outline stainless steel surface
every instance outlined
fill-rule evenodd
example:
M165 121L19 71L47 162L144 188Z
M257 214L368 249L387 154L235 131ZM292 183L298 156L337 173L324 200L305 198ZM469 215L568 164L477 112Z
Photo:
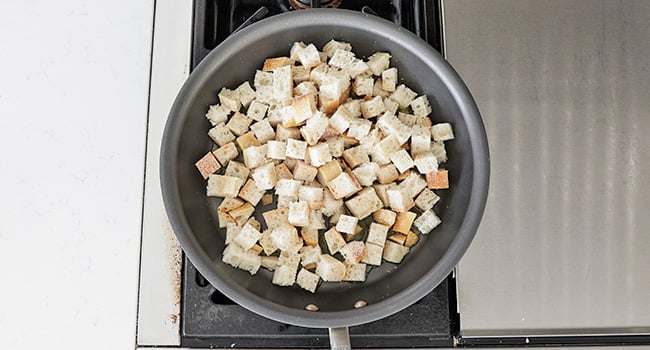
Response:
M349 331L348 327L341 327L339 328L329 328L328 332L330 341L331 349L334 350L351 350L351 345Z
M443 3L447 56L469 86L482 112L488 133L493 173L486 212L478 233L468 252L459 264L458 287L462 334L466 337L479 336L650 333L650 130L650 1L506 1L454 0Z

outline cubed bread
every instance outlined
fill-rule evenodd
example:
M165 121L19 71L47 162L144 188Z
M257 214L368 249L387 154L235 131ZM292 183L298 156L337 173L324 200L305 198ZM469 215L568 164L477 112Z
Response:
M366 271L367 265L363 263L360 263L352 265L346 265L346 273L342 281L359 282L364 282L366 279Z
M302 246L302 242L295 227L291 225L285 223L274 227L270 227L271 230L270 237L273 243L279 249L284 252L297 253Z
M414 99L410 104L414 115L420 117L427 117L432 111L429 101L426 95L422 95Z
M352 90L356 96L371 96L373 91L374 81L373 77L361 75L356 77L354 81L352 86Z
M274 199L273 195L269 193L267 193L262 196L262 200L261 201L263 206L267 206L272 204Z
M397 215L397 213L387 209L379 209L373 213L373 220L377 223L385 226L392 227L395 222Z
M401 149L391 154L390 158L392 162L400 173L403 173L414 166L414 161L406 150Z
M294 65L296 66L291 66L292 77L294 84L300 84L300 83L308 81L310 76L310 69L301 65ZM294 96L295 94L295 86L294 88Z
M269 140L267 143L267 157L270 159L282 160L286 159L286 148L287 144L285 141L281 141Z
M418 119L415 115L407 113L399 112L397 114L398 119L405 125L409 127L414 127L416 124Z
M254 133L256 137L261 144L265 144L266 142L275 138L275 132L267 119L263 119L255 123L250 126L250 130Z
M318 230L305 227L301 228L300 234L305 244L309 246L318 246Z
M329 125L333 128L340 133L345 132L348 128L350 124L351 116L347 109L343 106L339 106L336 111L329 120Z
M330 154L334 157L339 157L341 156L343 152L345 147L344 148L345 143L344 139L342 136L332 137L325 142L327 143L330 150Z
M367 163L370 161L367 153L365 148L361 146L356 146L358 147L353 147L348 149L343 152L343 157L350 168L354 169L356 167L362 164Z
M256 100L253 100L247 110L246 115L253 120L258 121L262 120L265 116L268 109L268 105L265 104Z
M385 105L386 112L389 112L390 114L394 114L398 113L399 105L398 103L394 101L387 97L383 97L384 107Z
M293 269L291 266L283 265L278 265L273 273L272 283L281 286L292 286L295 282L297 269Z
M247 132L252 121L252 120L245 115L236 111L225 126L236 136L240 136Z
M390 135L395 137L400 145L404 144L411 137L412 129L407 126L400 121L394 114L385 113L379 117L376 124L379 129L386 135Z
M238 245L236 244L229 244L224 248L222 259L223 262L232 266L246 271L253 275L257 273L261 264L261 258L254 250L246 250Z
M298 272L296 282L301 288L314 293L318 285L320 278L317 274L311 272L303 268Z
M422 190L426 188L426 182L423 176L414 171L412 171L397 187L404 192L408 196L412 198L418 195Z
M366 187L361 191L354 197L346 201L345 204L349 211L355 216L361 220L365 218L383 207L383 203L377 195L373 187Z
M281 196L298 196L298 190L302 184L301 181L290 179L279 179L276 184L275 190L275 194Z
M299 57L298 54L299 50L303 49L307 46L304 42L300 41L301 42L294 42L291 47L290 50L290 58L295 61L299 61Z
M384 244L383 241L381 246L375 244L367 243L365 247L366 249L366 255L362 258L361 262L365 264L377 266L381 265Z
M358 241L351 241L341 248L340 252L343 256L345 258L345 262L349 265L354 265L359 263L363 258L366 254L367 251L364 242Z
M430 151L431 141L430 129L426 127L421 127L417 126L412 128L410 150L411 154L414 156L418 154L428 152Z
M378 180L380 184L387 184L393 182L398 179L399 173L397 169L394 164L387 164L389 165L381 166L379 169L377 173L377 180Z
M375 117L383 113L386 109L381 96L376 96L371 99L360 103L361 112L363 117L367 119Z
M433 212L434 211L430 209L423 212L414 222L415 227L423 234L428 234L441 223L440 218Z
M301 125L307 120L311 118L317 111L314 97L315 93L313 92L309 92L299 96L294 99L292 104L293 110L293 115L289 119L291 120L283 121L283 126L287 127L291 127Z
M323 200L324 196L322 187L312 186L306 186L304 185L299 187L298 193L298 197L300 201L306 202L309 206L310 212L314 211L323 207Z
M272 189L275 185L277 181L277 176L273 162L269 162L256 168L252 171L252 176L260 190L267 190Z
M261 267L265 268L271 271L273 271L277 268L278 262L278 257L274 256L261 256Z
M228 129L224 123L222 123L212 128L208 131L208 135L217 145L222 146L226 144L235 140L235 135Z
M239 226L243 226L248 220L254 212L255 209L250 203L246 202L244 204L236 208L231 210L227 213Z
M405 172L401 173L400 174L397 179L397 181L401 181L406 179L414 172L410 169L407 169Z
M389 207L390 205L387 192L388 190L397 188L398 185L394 182L389 182L391 183L381 184L374 184L373 187L375 190L378 196L382 201L385 207Z
M354 233L355 230L359 220L357 217L346 215L341 215L336 225L336 230L341 233Z
M437 160L439 164L447 161L447 156L444 142L442 141L436 141L431 143L431 146L430 151L433 153Z
M389 67L391 55L387 53L383 52L377 52L370 56L367 63L372 74L378 76L385 70Z
M276 204L278 208L289 208L290 203L299 201L297 196L286 196L278 195L277 199Z
M271 238L270 235L272 231L271 229L268 229L263 231L259 240L259 244L262 246L263 250L266 255L270 255L272 254L278 249Z
M367 162L360 165L354 169L352 171L357 180L361 186L369 186L373 185L377 178L377 174L379 170L379 165L373 162Z
M411 196L405 193L405 191L398 189L387 190L387 192L391 209L399 213L402 212L406 212L410 209L415 205L413 200Z
M295 127L287 128L284 127L280 124L278 124L276 128L276 135L275 140L283 142L287 142L288 139L296 139L294 140L300 139L301 135L300 134L300 129Z
M228 164L225 171L224 175L229 176L236 177L244 181L249 177L250 171L245 165L235 160L231 160Z
M359 75L364 73L370 69L367 64L361 60L356 58L353 52L346 50L337 49L334 53L328 63L332 66L339 68L345 71L349 76L353 78Z
M288 208L278 208L272 210L266 211L262 213L267 228L272 229L279 226L284 225L289 225L288 218Z
M356 140L360 140L368 135L372 126L372 122L362 119L356 118L350 120L350 124L347 132L347 136L355 139Z
M322 209L314 209L315 210L310 210L309 215L309 224L305 227L312 229L320 230L326 228L325 221L325 219L322 213ZM315 208L322 208L323 205L322 202L316 204ZM310 204L310 209L312 209L312 208Z
M418 171L422 174L427 174L432 172L436 172L438 169L438 164L437 160L435 156L432 152L423 152L415 155L414 159L414 163Z
M261 223L254 217L250 217L247 221L246 224L249 224L259 231L263 230L262 229Z
M208 196L231 197L236 197L238 194L240 189L243 184L242 180L236 177L219 175L212 174L208 176L207 193Z
M408 211L406 212L401 212L397 213L396 219L394 224L392 228L393 231L405 234L409 232L412 225L417 215L417 214L413 212Z
M309 44L303 48L297 47L295 50L295 54L297 55L298 59L303 66L310 68L318 66L321 62L320 56L318 50L313 44Z
M323 51L327 56L328 57L332 57L336 51L337 50L351 51L352 47L350 43L339 41L335 41L337 40L332 39L323 46Z
M390 235L389 235L387 239L398 244L403 245L405 243L407 236L406 234L399 233L395 233Z
M398 74L397 68L393 67L387 69L383 71L381 75L382 81L382 89L386 91L391 92L395 91L397 82L398 80Z
M282 66L276 68L272 71L273 73L273 87L274 97L280 100L293 97L293 80L290 66Z
M299 252L301 259L301 265L307 269L311 269L315 268L318 263L320 259L321 253L322 255L321 248L317 245L308 245L302 247Z
M361 186L348 174L345 172L343 172L335 178L330 181L327 186L336 199L339 199L347 197L361 190Z
M246 107L248 107L253 100L254 100L256 96L255 92L251 87L248 81L246 81L241 84L235 89L235 93L237 94L241 104L241 106Z
M218 97L221 105L227 108L233 112L237 112L241 109L241 105L238 94L233 91L226 88L222 88L222 90L218 93Z
M254 86L256 90L258 90L263 87L268 87L272 86L273 77L272 72L266 72L261 70L257 70L254 79L253 87Z
M268 159L266 158L267 152L267 145L262 145L260 146L255 146L249 147L243 150L243 156L245 165L250 169L256 168L268 162Z
M317 143L316 145L308 147L308 152L310 164L315 167L319 167L333 160L329 150L329 146L325 143Z
M260 146L260 142L252 131L250 131L236 138L237 145L243 150L249 147L254 146Z
M235 223L233 222L227 222L226 225L226 235L225 242L226 244L230 244L241 230L242 228Z
M342 262L335 258L330 255L322 254L320 260L316 269L316 273L325 281L331 282L335 282L342 281L345 275L346 271L346 267Z
M241 189L239 193L239 197L249 202L255 207L260 201L265 192L264 190L258 189L256 184L253 179L248 179Z
M382 97L382 99L389 97L391 93L387 91L383 90L382 85L383 85L381 77L380 77L375 80L375 83L373 87L373 96L378 96Z
M342 173L342 169L338 160L331 160L318 168L317 177L318 180L321 185L325 186L333 179Z
M454 134L450 123L439 123L431 126L431 133L435 141L446 141L454 139Z
M446 169L438 169L437 171L426 174L427 187L430 189L449 189L448 172Z
M403 84L398 85L395 90L395 91L391 93L389 97L396 102L403 108L407 108L417 95L414 91L407 87Z
M338 252L346 243L344 239L340 233L333 227L324 233L324 237L330 254L334 254Z
M415 204L420 210L425 211L431 209L439 201L440 197L438 196L432 191L428 189L423 189L420 193L415 199Z
M412 231L409 231L409 232L404 243L404 246L411 248L412 247L419 241L419 236Z
M293 139L287 139L286 156L291 157L297 159L305 159L305 155L307 148L307 142L302 141Z
M259 231L249 224L245 224L239 232L234 238L233 241L240 246L246 250L251 249L255 245L262 235Z
M264 62L262 70L265 71L271 71L279 67L293 65L293 61L291 58L287 57L275 57L273 58L267 58Z
M295 226L300 227L309 225L309 207L308 203L304 202L293 202L289 204L289 213L288 217L289 223Z
M344 204L341 199L336 199L333 195L329 189L324 189L324 193L322 213L327 216L332 216L339 212L342 208Z
M384 138L369 152L373 160L380 165L384 165L390 163L390 156L395 152L399 150L401 144L395 135L387 134L388 136Z
M221 166L215 157L212 152L208 152L208 153L195 163L195 167L197 168L204 179L208 179L209 176L219 170Z
M383 259L389 262L399 264L397 263L401 263L406 254L409 252L409 248L391 241L387 241L383 251Z
M213 126L215 126L226 122L231 112L228 108L218 104L216 105L211 105L208 110L205 116L211 124Z
M293 170L293 176L295 180L308 181L313 181L317 174L318 169L308 164L303 161L297 161L295 166Z
M352 118L357 118L361 117L361 113L360 104L361 100L357 99L348 99L342 104L343 108L344 106Z

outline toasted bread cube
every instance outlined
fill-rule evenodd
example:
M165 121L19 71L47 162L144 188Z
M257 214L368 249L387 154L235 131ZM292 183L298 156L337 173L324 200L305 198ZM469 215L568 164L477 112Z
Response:
M288 139L293 139L297 140L301 137L299 128L286 128L284 127L280 124L278 124L276 130L276 140L279 141L283 142L287 142Z
M357 76L354 81L352 86L352 90L356 96L371 96L373 92L374 81L372 77L366 76Z
M389 262L394 263L401 263L405 255L409 252L409 248L391 241L387 241L383 251L383 259Z
M239 197L249 202L254 206L258 204L265 192L266 191L258 189L256 184L253 179L248 179L242 188L239 193Z
M346 273L342 281L359 282L364 282L366 279L366 269L367 265L363 263L360 263L352 265L346 265Z
M292 105L293 109L293 113L287 117L287 120L283 120L282 125L286 127L292 127L296 126L303 125L305 121L311 118L315 114L317 110L313 92L310 92L303 95L296 97L293 101Z
M399 174L397 169L394 164L389 164L379 168L379 170L377 173L377 180L378 180L380 184L385 184L390 183L398 179Z
M252 121L252 120L245 115L236 111L235 114L231 117L226 126L235 136L240 136L247 132Z
M386 190L388 196L391 209L399 213L402 212L406 212L414 206L414 203L412 197L405 193L405 191L397 189Z
M446 141L454 139L454 136L451 124L447 123L440 123L432 126L431 129L431 133L435 141Z
M415 115L407 113L399 112L396 114L398 115L398 119L405 125L409 127L414 127L416 124L418 119Z
M300 83L294 88L294 95L299 96L305 95L307 94L311 94L315 104L317 102L317 98L318 90L316 86L313 82L309 81L305 81Z
M281 141L269 140L267 143L267 157L270 159L275 159L282 160L286 159L286 142Z
M375 244L367 243L366 246L366 253L360 262L370 265L378 266L381 265L382 256L384 247L384 241L381 246Z
M229 176L215 175L213 174L208 176L207 193L208 196L231 197L236 197L243 183L241 179L234 177Z
M356 146L358 147L353 147L348 149L343 152L343 157L350 168L354 168L362 164L369 162L369 158L365 148L361 146Z
M225 126L226 125L222 123L212 128L208 131L208 135L217 145L222 146L226 144L235 140L235 137L229 129Z
M321 185L325 186L333 179L342 173L342 169L338 160L332 160L318 168L317 177L318 180Z
M323 51L328 57L332 57L336 51L337 50L351 51L352 47L350 43L337 41L333 39L326 43L323 47Z
M284 104L280 103L275 99L268 100L263 102L269 104L269 107L267 111L267 117L262 119L267 121L272 127L276 127L278 125L282 122ZM290 106L285 106L288 108L293 108Z
M231 210L227 213L239 226L243 226L248 220L254 212L255 209L250 203L246 202L241 206L237 208Z
M329 68L327 73L323 78L320 84L319 91L319 97L322 108L326 101L336 101L335 105L331 111L326 110L329 108L324 108L327 113L333 113L341 102L345 101L349 94L350 88L350 82L348 74L340 70Z
M284 225L289 225L288 218L288 208L278 208L273 210L267 211L262 213L267 228L272 229L279 226Z
M275 185L277 181L277 176L274 164L271 162L265 164L254 169L252 173L252 176L260 190L265 190L272 189Z
M345 204L349 211L355 216L361 220L372 214L374 212L382 208L383 204L380 199L377 195L373 187L365 187L359 194L349 200L345 202Z
M277 200L276 204L278 208L289 208L290 203L299 201L297 196L285 196L279 195L277 199Z
M268 162L268 159L266 158L267 150L267 145L262 145L257 147L255 146L249 147L243 150L243 156L245 165L250 169L256 168Z
M387 209L379 209L373 213L373 220L377 223L385 226L392 227L395 222L397 215L397 213Z
M310 212L313 212L323 207L323 200L324 196L322 187L308 186L300 186L298 192L298 196L299 200L304 202L309 205Z
M237 244L243 248L247 250L252 248L257 242L261 238L262 234L252 226L249 224L245 224L238 234L234 237L233 241Z
M293 81L291 73L291 66L281 66L273 69L273 87L274 97L281 100L284 99L293 97Z
M412 198L418 195L422 190L426 188L426 182L422 176L413 170L403 181L399 184L398 189L402 190L406 195Z
M334 254L338 252L346 243L340 233L333 227L324 233L324 237L330 254Z
M236 221L228 213L228 211L232 210L244 204L244 201L237 198L226 197L221 203L218 207L217 213L218 215L219 227L222 228L226 227L231 224L236 225ZM227 233L227 240L228 238L228 231Z
M312 293L314 293L318 285L320 278L317 274L310 272L303 268L298 272L296 282L301 288L306 290Z
M347 136L355 139L356 140L360 140L368 135L372 126L372 122L366 120L360 119L352 119L347 132Z
M320 63L320 64L313 68L310 73L310 81L316 85L319 86L321 85L327 74L329 66L325 63Z
M221 105L227 108L233 112L237 112L241 109L241 105L238 94L232 90L226 88L222 88L222 89L218 94L219 99Z
M330 152L330 154L334 157L340 157L342 154L344 150L344 144L345 146L344 138L340 136L339 136L328 139L326 142L328 145Z
M274 256L261 256L261 267L263 267L271 271L273 271L277 268L278 264L278 257Z
M424 189L415 199L415 204L420 210L425 211L431 209L439 201L440 197L436 195L432 190Z
M267 118L262 120L255 123L250 126L250 130L254 133L256 137L261 144L265 144L266 142L275 138L275 133Z
M343 207L343 201L340 199L336 199L333 195L329 189L324 189L324 195L322 213L327 216L332 216L341 211Z
M249 224L259 231L261 231L261 224L255 217L251 217L247 220L246 224Z
M431 144L431 137L429 128L415 126L417 127L413 127L411 137L411 154L414 156L421 153L429 152Z
M279 67L293 65L293 61L291 58L287 57L275 57L273 58L267 58L264 62L262 70L265 71L271 71Z
M413 232L411 231L409 231L409 232L404 243L404 246L411 248L412 247L419 241L419 236Z
M319 65L321 62L320 56L317 49L313 44L309 44L303 48L297 47L294 49L295 54L300 62L304 67L311 68Z
M280 196L298 196L298 190L302 184L301 181L290 179L281 179L277 181L275 193Z
M367 119L375 117L386 111L385 110L385 106L383 100L381 96L376 96L368 101L364 101L360 103L361 112L363 117Z
M436 172L438 169L438 163L436 158L432 152L423 152L415 155L414 160L415 165L418 171L422 174L427 174L432 172Z
M274 253L278 248L277 247L273 242L270 236L272 229L268 229L263 231L261 236L259 240L259 244L262 246L263 250L266 255L270 255Z
M329 120L329 125L333 128L340 133L345 132L348 128L350 124L350 120L353 120L350 114L344 106L339 106L336 111Z
M441 223L440 218L433 212L434 211L430 209L423 212L414 222L415 227L423 234L428 234Z
M285 163L281 163L275 166L276 170L276 175L278 180L283 179L293 179L293 175L286 164Z
M353 216L345 215L341 215L336 225L336 229L338 232L345 233L354 233L355 230L358 223L359 219Z
M367 251L364 242L358 241L351 241L344 246L340 250L341 254L344 256L345 260L348 265L354 265L359 263L363 258L366 254Z
M407 236L408 235L400 233L397 233L390 235L387 239L398 244L403 245L404 245L406 240Z
M291 157L297 159L305 159L305 155L307 148L307 142L291 139L287 139L286 156Z
M218 210L221 210L226 212L236 208L239 207L245 203L241 200L237 198L231 197L225 197L218 207Z
M406 234L409 232L412 225L417 215L417 214L413 212L408 211L406 212L402 212L398 213L394 224L392 228L395 232Z
M398 78L397 70L395 67L384 70L381 75L382 81L382 89L386 91L391 92L395 91Z
M379 166L373 162L368 162L361 165L352 170L354 175L361 186L372 186L377 178L377 174L379 170Z
M198 169L204 179L208 179L209 176L214 173L221 168L221 166L215 157L212 152L208 152L208 153L195 163L195 167Z
M213 126L220 125L218 124L224 123L228 120L229 114L232 112L226 107L218 104L216 105L211 105L208 110L205 116L211 124Z
M310 164L315 167L319 167L331 161L332 157L329 150L329 146L325 143L318 143L317 145L308 147L308 152Z
M431 146L430 151L433 153L437 160L439 164L447 161L447 156L445 146L443 141L436 141L431 143Z
M224 175L238 178L244 181L247 179L251 171L243 164L234 160L230 160L228 164L225 171Z
M384 113L377 121L377 127L386 135L390 135L395 137L400 145L404 144L408 140L411 135L412 131L409 127L404 124L394 115L388 113Z
M227 165L229 161L236 158L239 154L238 150L233 141L228 143L211 152L214 156L219 162L220 164Z
M414 162L406 150L402 149L393 153L390 157L392 162L400 173L403 173L414 166Z
M328 187L334 196L334 198L339 199L347 197L361 190L361 186L357 182L353 180L349 174L343 172L335 178L328 183Z
M300 227L309 225L309 208L308 203L304 202L290 202L289 205L289 214L288 219L290 224Z
M261 264L261 258L255 251L251 250L246 250L236 244L230 244L225 247L223 253L222 260L223 262L232 266L246 271L253 275L258 271Z
M300 234L306 245L311 246L318 246L318 230L305 227L301 228Z
M226 235L225 242L226 244L230 244L239 233L241 231L242 227L238 226L236 223L232 222L227 222L226 225Z
M295 253L301 248L302 242L295 227L291 225L285 223L271 228L270 238L277 248L284 252Z
M444 169L440 169L436 171L426 174L427 187L430 189L449 189L448 175L448 171Z
M394 182L389 182L391 183L383 184L374 184L373 187L381 200L385 207L389 207L390 205L387 192L389 189L393 189L397 188L398 185Z
M346 269L345 265L341 262L335 258L330 255L324 254L321 257L316 269L316 273L325 281L332 282L337 282L342 280L345 275Z
M294 42L291 47L290 50L290 58L295 61L297 61L300 59L299 58L298 54L299 50L303 49L307 46L304 42L300 41L301 42Z
M249 147L254 146L260 146L260 142L259 141L254 134L254 133L250 131L238 137L237 137L236 141L240 148L243 150Z
M422 95L414 99L410 104L414 115L420 117L427 117L432 111L429 101L426 95Z
M293 175L294 179L298 180L307 181L313 181L317 174L317 168L310 165L302 161L298 161L295 166L293 171Z
M308 81L310 76L310 69L300 65L296 65L298 66L291 66L292 79L293 79L294 84L300 84L300 83ZM294 95L296 94L295 87L294 89Z
M382 52L378 52L370 56L367 63L372 74L378 76L385 70L389 67L391 55L387 53Z
M267 105L256 100L255 100L253 101L252 101L249 107L248 107L246 115L251 119L256 121L260 121L261 120L265 117L267 109L268 109L268 105Z
M374 128L370 130L370 132L365 137L360 140L360 146L361 146L370 154L373 150L376 145L382 140L383 136L383 135L379 129L375 128Z
M315 245L310 245L304 246L300 249L299 253L301 258L301 265L307 269L311 269L315 268L319 261L322 253L320 248L317 244Z
M407 169L404 173L400 173L400 174L397 179L397 181L401 181L406 179L413 173L411 169Z
M403 84L398 85L395 90L395 91L391 93L389 97L396 102L403 108L407 108L417 95L414 91L407 87Z

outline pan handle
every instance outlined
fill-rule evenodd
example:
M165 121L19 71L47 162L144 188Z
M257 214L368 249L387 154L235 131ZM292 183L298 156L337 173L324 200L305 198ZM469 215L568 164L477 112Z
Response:
M329 328L329 333L330 345L332 350L351 350L350 338L349 333L348 327L341 327L339 328Z

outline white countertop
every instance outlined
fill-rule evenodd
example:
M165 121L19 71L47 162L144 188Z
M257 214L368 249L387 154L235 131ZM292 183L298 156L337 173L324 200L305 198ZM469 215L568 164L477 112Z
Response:
M135 342L135 331L147 109L154 1L74 1L0 1L0 146L2 157L0 168L2 208L0 212L0 262L3 272L0 293L0 332L3 348L19 349L43 345L52 348L133 349Z

